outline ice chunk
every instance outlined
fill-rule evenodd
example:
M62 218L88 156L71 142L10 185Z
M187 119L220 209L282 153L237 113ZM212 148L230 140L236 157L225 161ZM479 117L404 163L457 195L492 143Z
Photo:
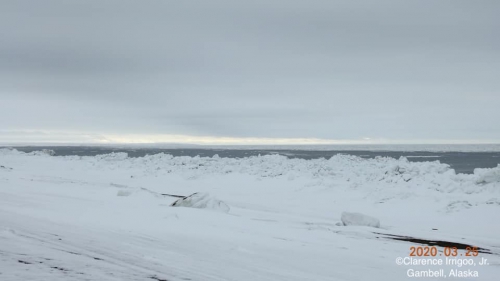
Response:
M367 226L379 228L380 226L380 221L376 218L359 213L343 212L341 215L341 220L344 226L352 225L363 226Z
M476 168L474 171L474 174L477 175L476 183L480 184L483 183L487 183L500 182L500 163L497 167L489 169Z
M121 190L117 192L117 196L127 196L131 195L131 192L129 191L125 191Z
M35 151L28 153L29 155L38 156L54 156L56 154L54 150L47 149L43 149L39 151Z
M108 161L117 161L126 160L128 157L128 153L124 152L111 152L113 153L97 155L94 157L97 159Z
M207 193L196 193L180 199L171 204L171 206L178 207L186 207L217 210L215 211L229 212L230 209L228 205L222 201L214 198Z

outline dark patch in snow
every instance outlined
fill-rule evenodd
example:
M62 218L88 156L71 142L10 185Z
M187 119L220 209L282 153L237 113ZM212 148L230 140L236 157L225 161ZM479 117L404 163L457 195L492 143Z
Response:
M500 205L500 201L498 199L494 198L489 200L486 202L486 204L491 205Z
M167 279L163 279L156 276L152 276L148 278L153 279L159 281L170 281Z
M199 194L197 193L198 192L194 193L188 196L183 196L179 198L182 198L172 203L171 206L178 206L182 203L184 199L187 199L193 196Z
M161 195L163 196L167 196L179 198L186 198L187 196L178 195L168 194L162 193Z
M479 253L490 254L494 254L488 249L462 243L446 241L438 240L430 240L406 236L379 233L373 232L376 234L382 235L386 238L394 240L403 241L419 244L422 244L432 246L437 246L445 248L451 248L455 247L459 250L467 250L467 248L476 248ZM379 238L381 237L376 237Z
M64 250L62 251L66 252L70 254L77 255L82 255L82 254L74 252L68 251L64 251Z
M68 253L71 254L81 256L87 256L95 260L103 261L103 259L96 257L94 257L78 253L69 251L64 251L63 249L63 251Z
M51 268L59 270L64 272L68 272L70 270L67 270L67 269L55 266L53 267L51 267Z
M50 266L50 268L58 270L64 273L65 273L72 271L61 267L55 266ZM23 260L18 260L19 263L25 264L30 265L28 264L33 264L32 262L28 262ZM85 275L85 273L81 272L74 272L74 273L82 275ZM40 261L36 262L39 264L44 264L44 262ZM50 261L53 259L43 258L45 260ZM167 281L169 280L164 280Z
M51 266L50 268L58 270L64 272L69 272L70 270L60 267L55 266ZM18 260L18 262L23 264L27 264L28 265L33 263L22 260ZM40 261L37 263L42 264L44 263ZM80 274L84 274L82 273L77 273ZM50 259L45 259L48 260Z

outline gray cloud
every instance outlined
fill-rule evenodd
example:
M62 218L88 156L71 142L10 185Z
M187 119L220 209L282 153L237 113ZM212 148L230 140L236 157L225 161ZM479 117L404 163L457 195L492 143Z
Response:
M0 5L0 126L6 130L49 130L89 132L93 134L179 134L205 136L349 139L374 138L416 140L427 139L500 140L500 132L496 123L500 120L500 51L498 1L363 1L253 1L243 3L239 1L25 1L3 1Z

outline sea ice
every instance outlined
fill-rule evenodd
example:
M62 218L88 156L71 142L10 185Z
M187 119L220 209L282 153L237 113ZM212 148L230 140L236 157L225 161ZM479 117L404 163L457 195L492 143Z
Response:
M367 159L346 155L336 155L328 159L301 159L275 155L239 158L174 156L162 153L143 157L132 157L118 153L95 156L51 156L40 153L26 153L11 149L0 149L0 280L48 280L55 281L78 280L201 280L205 281L240 280L302 281L307 280L370 280L397 281L406 279L408 267L396 265L395 258L409 256L409 248L418 244L391 238L405 236L434 241L454 241L489 250L471 259L477 262L487 258L489 265L480 266L480 280L497 281L500 274L499 226L500 194L499 168L477 170L475 174L457 174L448 165L438 162L414 162L386 157ZM385 228L347 227L342 225L380 226L379 218ZM331 214L342 214L342 222L335 220ZM447 272L457 267L449 265L440 267ZM194 210L190 208L202 208L219 211ZM186 208L168 207L173 203Z
M489 183L500 182L500 164L495 168L489 169L477 168L474 170L474 174L478 176L476 182L477 183Z

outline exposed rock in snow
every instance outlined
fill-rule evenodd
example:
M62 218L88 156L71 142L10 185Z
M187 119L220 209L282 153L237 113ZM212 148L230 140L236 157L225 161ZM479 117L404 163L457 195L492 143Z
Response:
M380 226L380 221L376 218L359 213L342 212L341 216L341 220L344 226L354 225L359 226L366 226L379 228Z
M217 210L215 211L229 212L230 209L228 205L222 201L214 198L207 193L196 193L180 199L171 204L171 206L178 207L186 207Z

